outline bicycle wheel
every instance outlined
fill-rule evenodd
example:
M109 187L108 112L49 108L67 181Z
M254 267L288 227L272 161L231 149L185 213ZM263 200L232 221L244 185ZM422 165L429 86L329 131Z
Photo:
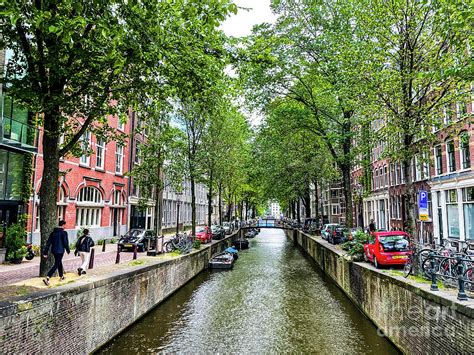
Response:
M472 267L470 267L464 272L463 277L465 284L466 289L470 291L474 291L474 268Z
M404 266L404 277L407 278L412 272L412 266L413 268L412 262L412 258L411 255L407 262Z
M429 259L425 259L421 267L422 276L428 279L431 279L432 274L435 273L439 273L440 268L440 264L438 260L434 258L434 265L432 268L431 264L431 260Z
M456 261L452 259L445 258L440 262L439 267L439 274L443 280L444 282L453 281L456 277L457 279L457 274Z
M171 241L169 241L165 243L163 247L165 252L168 253L174 251L174 247Z

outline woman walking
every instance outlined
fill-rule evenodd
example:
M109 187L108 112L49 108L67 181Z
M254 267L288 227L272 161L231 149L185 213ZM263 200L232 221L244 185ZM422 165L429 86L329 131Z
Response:
M77 256L79 254L81 258L82 264L78 269L78 275L86 274L87 269L89 265L91 248L94 246L94 242L89 234L89 229L84 229L82 236L77 240L76 245L75 255Z

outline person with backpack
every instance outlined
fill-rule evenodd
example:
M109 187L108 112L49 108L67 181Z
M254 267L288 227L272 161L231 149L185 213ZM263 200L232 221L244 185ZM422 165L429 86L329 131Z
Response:
M94 240L90 237L89 233L89 229L84 229L82 236L78 238L76 243L75 256L80 255L82 264L78 269L78 275L80 276L86 273L89 264L91 252L91 249L94 245Z
M62 259L65 251L69 254L70 252L68 239L68 235L66 231L64 231L64 227L66 223L63 219L59 221L59 226L54 228L48 239L42 254L45 259L47 259L50 248L51 252L54 256L55 262L53 266L47 274L47 278L42 280L46 286L49 286L49 281L52 276L57 270L61 281L65 280L64 279L64 268L62 263Z

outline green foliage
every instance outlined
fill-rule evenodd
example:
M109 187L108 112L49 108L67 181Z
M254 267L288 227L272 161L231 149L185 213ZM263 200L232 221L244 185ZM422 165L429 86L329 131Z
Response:
M195 240L193 244L193 248L196 249L200 249L201 245L201 241L197 240Z
M7 250L7 261L20 260L27 254L27 249L25 245L27 234L26 227L27 215L19 215L17 222L12 224L6 229L6 233L5 246Z
M357 231L353 236L353 240L348 241L342 244L341 245L342 249L347 251L347 253L353 261L362 261L364 258L364 246L369 240L369 235L361 231Z

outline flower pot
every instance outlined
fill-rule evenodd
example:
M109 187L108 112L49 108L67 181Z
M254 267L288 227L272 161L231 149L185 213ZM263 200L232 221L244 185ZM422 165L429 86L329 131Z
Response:
M10 260L12 262L10 263L17 264L21 264L21 263L23 259L23 257L19 258L15 258Z

